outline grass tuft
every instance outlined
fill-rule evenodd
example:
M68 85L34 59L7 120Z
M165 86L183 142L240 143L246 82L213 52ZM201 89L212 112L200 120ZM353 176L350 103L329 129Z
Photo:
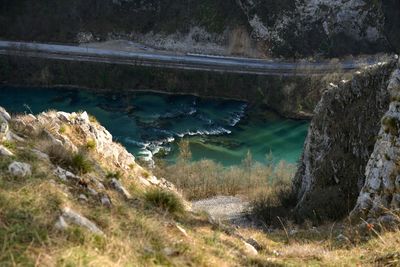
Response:
M145 194L145 198L146 202L153 206L169 212L172 213L183 213L184 209L183 203L182 202L178 196L171 192L167 191L157 188L149 190Z

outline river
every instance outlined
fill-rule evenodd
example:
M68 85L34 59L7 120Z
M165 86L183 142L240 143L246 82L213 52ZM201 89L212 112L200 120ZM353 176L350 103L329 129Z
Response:
M205 158L214 160L226 166L239 164L250 150L255 161L264 162L267 154L272 153L275 161L285 160L290 163L295 163L300 157L309 124L308 121L293 120L280 117L272 113L248 106L246 102L221 99L209 99L188 95L170 95L147 92L109 93L103 93L67 88L34 88L1 86L0 91L0 105L13 113L20 113L29 112L37 113L51 109L71 112L84 110L96 117L99 122L111 132L115 140L125 145L127 149L137 157L143 160L151 161L155 154L170 163L175 162L178 151L177 142L183 138L188 138L194 161Z

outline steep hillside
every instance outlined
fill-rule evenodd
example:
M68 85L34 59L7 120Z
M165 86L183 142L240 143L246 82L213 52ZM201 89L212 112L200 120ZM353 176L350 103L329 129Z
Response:
M180 197L173 185L162 179L158 179L135 162L134 157L121 146L113 141L109 132L85 112L73 113L50 111L36 115L28 114L11 116L0 107L0 241L1 245L0 266L289 266L319 265L328 266L345 266L357 264L368 266L399 263L398 247L400 243L399 232L381 234L379 240L367 234L361 236L343 223L323 226L316 228L309 224L294 225L288 221L282 221L282 229L269 229L265 232L258 228L234 228L224 223L218 222L206 214L192 212L188 203Z
M400 10L396 1L346 0L342 1L318 0L252 1L243 0L213 1L208 0L178 1L145 0L141 1L122 0L52 1L47 0L29 1L0 0L0 24L8 26L0 28L0 38L19 40L32 40L46 42L89 42L113 39L130 39L160 49L219 54L237 54L249 56L278 56L293 57L314 55L341 56L348 54L373 53L400 49L397 32Z
M0 241L2 245L0 256L0 266L146 266L165 265L227 266L244 265L257 253L251 245L245 242L243 237L227 234L215 228L208 222L207 217L189 212L190 206L176 191L173 185L162 179L158 179L136 163L134 157L120 145L112 141L112 135L85 112L69 113L50 111L35 116L31 114L11 117L4 109L0 107Z

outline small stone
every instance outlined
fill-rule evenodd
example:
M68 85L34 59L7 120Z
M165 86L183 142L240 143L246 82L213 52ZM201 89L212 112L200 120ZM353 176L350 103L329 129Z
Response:
M55 175L61 179L61 180L66 181L69 179L78 179L78 177L72 173L68 171L61 168L62 167L57 166L56 170L54 172Z
M5 140L7 136L9 131L9 127L7 122L6 121L2 121L1 117L0 119L0 141Z
M244 243L245 247L245 252L250 255L253 256L254 256L258 255L258 251L255 248L255 247L248 243L244 241L241 241Z
M110 198L106 195L103 195L101 198L101 204L106 207L110 208L112 205Z
M337 241L342 243L346 243L350 242L349 238L342 234L339 234L336 238Z
M0 156L14 156L14 155L10 150L5 147L1 145L0 146Z
M24 177L32 175L31 169L31 165L25 163L14 161L8 167L8 171L14 176L20 177Z
M80 194L78 198L79 201L83 202L87 202L88 200L88 199L84 194Z
M256 240L252 238L248 238L247 240L246 238L246 242L253 246L257 251L261 250L262 248L262 247Z
M92 187L88 186L87 189L91 195L96 196L98 195L98 192L94 189Z
M31 151L39 158L43 160L49 161L50 159L48 155L36 149L32 149Z
M111 184L115 190L116 189L119 192L124 195L125 198L130 199L131 197L130 193L125 189L120 181L114 178L111 180Z
M177 224L175 224L176 228L186 237L189 237L185 229L184 228Z
M63 216L62 217L61 215L55 224L55 228L59 230L66 230L68 227L68 225L64 219Z

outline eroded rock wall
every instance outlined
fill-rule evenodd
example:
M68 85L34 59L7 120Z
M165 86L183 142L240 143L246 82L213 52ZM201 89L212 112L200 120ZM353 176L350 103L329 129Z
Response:
M316 54L328 54L332 56L347 54L369 53L376 51L377 45L382 52L389 46L384 35L385 17L379 3L366 0L345 0L341 1L323 0L289 0L283 1L237 0L246 15L252 30L252 36L260 41L264 41L269 51L275 54L281 54L290 56ZM393 14L387 14L391 17L385 21L390 25Z
M392 101L387 112L386 112L381 121L381 126L373 152L370 157L365 172L365 183L361 191L354 209L351 213L351 218L356 221L364 220L373 223L380 222L384 224L398 220L392 212L400 209L400 113L400 67L393 72L388 88Z
M353 208L364 181L365 168L372 152L379 133L381 119L386 111L390 101L390 95L387 89L390 76L396 66L396 60L385 63L381 63L358 72L351 81L343 81L337 85L332 84L325 92L315 110L315 114L310 126L299 168L296 174L294 184L298 202L295 211L298 217L306 217L318 220L340 218L348 214Z

